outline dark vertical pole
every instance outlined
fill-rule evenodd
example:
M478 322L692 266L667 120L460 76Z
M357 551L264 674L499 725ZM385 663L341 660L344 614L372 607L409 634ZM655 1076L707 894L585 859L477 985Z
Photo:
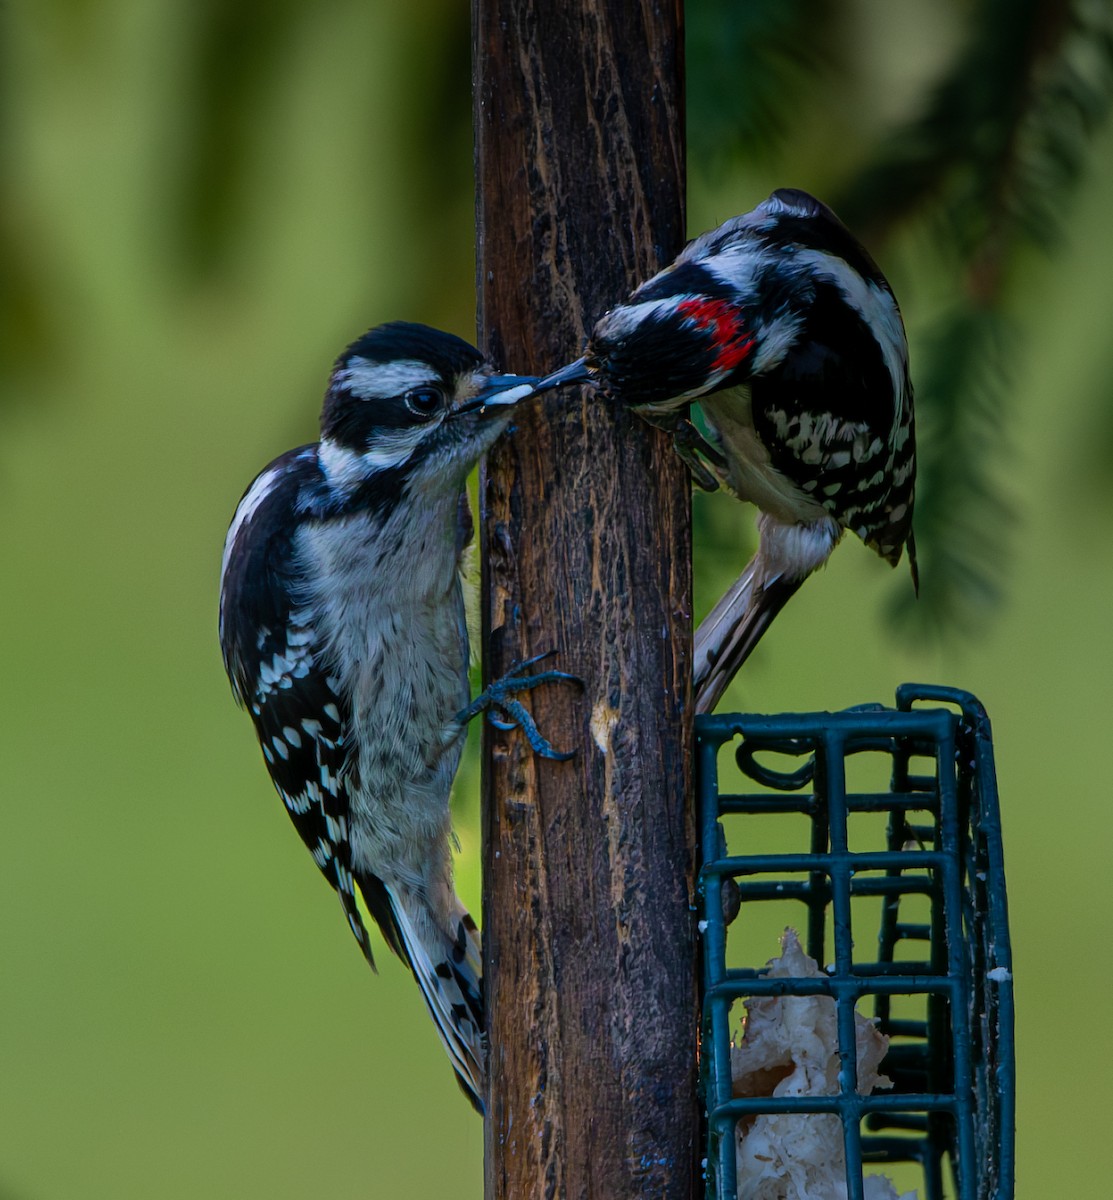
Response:
M487 733L485 768L484 938L491 1050L485 1174L487 1199L692 1197L698 1172L698 1142L690 718L690 509L688 480L663 437L589 393L570 392L521 412L517 431L490 454L482 482L486 670L493 678L516 660L555 647L559 666L583 676L585 692L558 686L531 692L528 702L547 737L578 754L566 765L536 759L518 734ZM523 372L552 367L578 354L593 319L676 253L683 242L682 0L473 0L478 206L478 285L481 343L500 366Z

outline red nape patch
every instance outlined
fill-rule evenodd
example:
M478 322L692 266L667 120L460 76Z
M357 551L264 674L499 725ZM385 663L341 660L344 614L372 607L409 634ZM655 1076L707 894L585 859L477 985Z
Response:
M710 330L713 344L717 349L716 357L712 365L714 370L730 371L740 365L750 353L754 344L754 339L744 327L741 310L724 299L701 296L696 296L679 302L678 311L693 322L699 329Z

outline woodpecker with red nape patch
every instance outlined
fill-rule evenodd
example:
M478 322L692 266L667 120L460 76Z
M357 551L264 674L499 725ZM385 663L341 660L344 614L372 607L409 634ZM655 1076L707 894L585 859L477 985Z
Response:
M250 712L272 780L318 868L339 896L345 917L368 962L374 966L370 940L357 905L357 889L391 949L410 966L466 1095L482 1109L485 1063L480 944L477 928L453 890L449 796L464 745L466 721L483 709L501 712L500 728L520 724L538 753L558 758L512 695L547 680L572 678L556 671L497 681L469 706L469 652L460 565L472 526L464 488L467 473L509 424L515 404L535 392L536 378L498 374L467 341L427 327L399 322L376 327L348 347L333 367L321 415L321 441L282 454L255 479L240 502L225 539L220 592L220 642L235 697Z
M756 208L693 240L672 263L596 322L582 359L542 379L542 388L586 381L674 435L674 444L701 487L721 487L758 507L759 549L742 574L696 631L694 681L696 712L710 711L771 622L808 575L825 563L847 528L895 567L905 549L918 588L912 525L915 472L914 415L905 331L893 291L870 255L828 207L803 191L781 188Z

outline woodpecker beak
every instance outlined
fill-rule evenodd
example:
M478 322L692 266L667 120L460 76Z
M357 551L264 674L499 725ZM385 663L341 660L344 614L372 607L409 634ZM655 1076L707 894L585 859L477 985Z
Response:
M594 382L594 375L586 364L586 358L582 357L574 362L563 367L542 378L538 381L534 390L538 393L567 385Z
M594 382L594 375L586 365L586 360L582 358L541 378L531 376L499 375L491 376L486 384L476 395L454 410L452 415L460 415L492 408L512 406L527 398L549 390L576 383Z
M539 378L532 376L523 376L504 374L497 374L490 377L478 393L453 410L452 415L457 416L493 408L512 407L536 391Z

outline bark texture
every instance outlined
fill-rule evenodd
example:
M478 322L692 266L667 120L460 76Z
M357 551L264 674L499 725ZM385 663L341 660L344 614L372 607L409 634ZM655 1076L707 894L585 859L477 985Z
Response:
M690 490L685 471L664 436L588 391L570 390L520 411L516 429L490 455L481 480L485 666L493 679L516 661L553 648L556 666L582 676L585 690L553 684L525 698L546 737L577 756L563 765L535 758L519 732L485 734L484 827L484 946L491 1048L486 1150L487 1199L693 1197L698 1176L697 1011L692 867ZM661 5L605 0L473 0L477 197L477 273L480 343L501 367L523 373L550 369L578 355L593 320L676 253L684 242L681 0Z

